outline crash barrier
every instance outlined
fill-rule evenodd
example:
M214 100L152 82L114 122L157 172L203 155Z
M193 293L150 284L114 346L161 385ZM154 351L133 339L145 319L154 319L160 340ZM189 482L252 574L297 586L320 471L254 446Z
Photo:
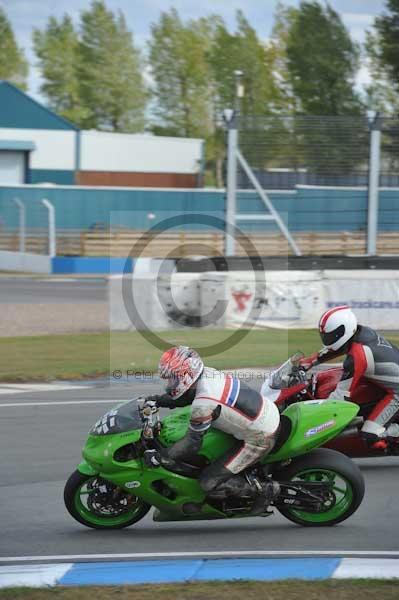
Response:
M399 266L398 257L394 255L374 256L358 256L326 255L322 256L285 256L251 257L251 270L280 271L287 270L294 271L321 270L364 270L375 269L396 270ZM248 268L248 257L212 257L212 266L214 271L242 271ZM210 258L183 258L175 261L177 272L205 272L210 270Z
M224 235L217 233L187 231L163 233L154 236L144 231L136 230L86 231L57 229L57 256L96 257L110 257L121 258L129 256L187 258L196 253L194 245L198 246L198 255L205 245L211 255L217 256L224 253ZM303 254L308 256L329 255L349 255L364 254L366 250L366 233L344 231L335 233L321 232L310 232L294 234L295 239ZM261 256L288 256L292 253L286 239L280 234L270 233L237 235L236 256L247 256L253 254L254 250ZM48 231L43 229L30 230L25 233L25 248L28 253L45 254L48 250ZM386 232L378 235L377 252L382 255L399 254L399 234ZM18 251L20 243L18 231L0 229L0 250Z
M41 255L32 253L14 252L0 250L0 271L31 273L54 274L101 274L132 273L135 263L133 259L102 257L51 257L47 255Z
M125 585L173 583L186 583L200 581L234 581L241 580L264 581L275 581L291 579L303 580L350 579L399 579L399 558L361 558L321 557L317 556L310 558L229 558L209 559L199 558L193 559L145 560L131 561L63 563L54 564L12 565L0 566L0 588L26 586L31 587L101 585Z
M52 272L51 259L48 255L40 255L31 253L19 252L15 252L0 250L0 271L9 271L50 274Z
M378 329L397 330L399 321L399 271L389 270L326 270L322 271L279 271L257 272L245 271L159 274L153 273L114 278L110 282L110 330L126 330L141 329L164 330L182 327L205 326L220 328L313 328L317 326L319 315L327 309L344 304L351 306L361 322Z
M69 257L62 256L58 257L54 257L51 262L52 274L103 274L128 273L132 273L134 263L133 259L128 259L112 257Z

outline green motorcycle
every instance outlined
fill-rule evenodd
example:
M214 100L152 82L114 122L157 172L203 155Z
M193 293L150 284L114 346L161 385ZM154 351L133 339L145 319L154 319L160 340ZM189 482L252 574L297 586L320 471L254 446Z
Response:
M181 521L242 518L251 516L254 497L214 499L205 496L198 483L198 475L205 466L218 458L238 442L233 437L213 427L204 436L200 454L188 464L169 460L166 449L184 436L187 430L191 407L176 409L160 421L158 408L140 405L140 398L125 403L107 413L91 430L83 450L83 461L67 481L64 492L64 499L67 510L79 522L94 529L114 529L127 527L139 521L154 507L153 521ZM310 401L291 405L282 413L279 434L273 451L247 470L246 475L278 481L280 492L271 505L292 522L305 526L329 526L344 521L357 510L364 496L364 480L358 467L345 455L321 446L350 427L359 409L356 404L340 401ZM274 514L268 509L263 516Z

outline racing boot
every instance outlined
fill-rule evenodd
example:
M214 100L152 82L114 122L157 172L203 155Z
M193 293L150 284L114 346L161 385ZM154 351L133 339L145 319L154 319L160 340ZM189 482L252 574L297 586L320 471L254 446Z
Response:
M382 437L387 440L395 443L399 443L399 424L395 423L391 423L387 428L385 432Z
M267 514L272 514L272 511L267 510L272 501L280 494L280 486L277 481L271 480L262 481L255 477L251 477L253 484L256 488L256 493L250 514L253 516L259 516Z
M386 430L382 436L383 440L387 445L387 451L391 454L395 455L399 455L399 424L393 423L388 426Z

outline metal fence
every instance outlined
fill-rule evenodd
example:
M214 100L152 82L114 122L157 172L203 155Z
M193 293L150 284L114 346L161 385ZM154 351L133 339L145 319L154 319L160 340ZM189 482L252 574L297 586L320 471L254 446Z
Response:
M52 256L56 255L56 233L55 210L53 204L47 200L44 196L40 199L32 199L27 203L18 189L12 193L0 198L0 251L5 250L23 253L27 252Z
M233 232L237 222L261 221L264 233L269 233L277 228L286 239L293 253L299 255L303 253L292 234L294 221L289 222L289 215L282 216L277 207L271 200L270 190L287 192L300 189L300 186L308 186L318 190L333 188L346 189L364 189L367 194L367 207L364 221L361 214L355 216L356 221L364 222L363 230L366 234L366 253L373 256L378 252L379 202L381 188L387 187L391 189L399 187L399 119L385 118L378 115L371 119L364 117L293 116L243 117L232 111L225 115L228 130L227 175L227 219L226 254L230 256L236 252ZM253 213L240 213L240 199L250 188L254 191L263 204L264 215L256 219ZM347 217L353 221L355 211L364 209L350 205L336 208L341 211L343 228ZM317 212L319 207L316 201L311 211Z
M380 148L381 150L379 183L381 187L399 187L399 118L381 118L377 124L381 132L381 137Z
M399 120L380 117L372 120L365 117L292 116L287 117L271 116L273 117L242 117L237 120L240 149L264 189L293 189L298 185L367 187L369 183L370 153L372 131L376 129L381 131L381 156L379 185L383 187L399 187ZM243 189L250 187L250 182L244 171L238 170L237 187Z

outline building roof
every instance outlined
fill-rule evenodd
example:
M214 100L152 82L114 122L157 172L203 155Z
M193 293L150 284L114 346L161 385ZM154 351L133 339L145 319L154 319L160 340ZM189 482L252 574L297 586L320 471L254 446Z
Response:
M6 128L33 129L68 130L77 131L80 129L67 120L51 111L18 88L9 82L4 80L0 80L0 127Z
M0 150L13 151L32 151L36 149L36 145L32 141L18 140L0 140Z

